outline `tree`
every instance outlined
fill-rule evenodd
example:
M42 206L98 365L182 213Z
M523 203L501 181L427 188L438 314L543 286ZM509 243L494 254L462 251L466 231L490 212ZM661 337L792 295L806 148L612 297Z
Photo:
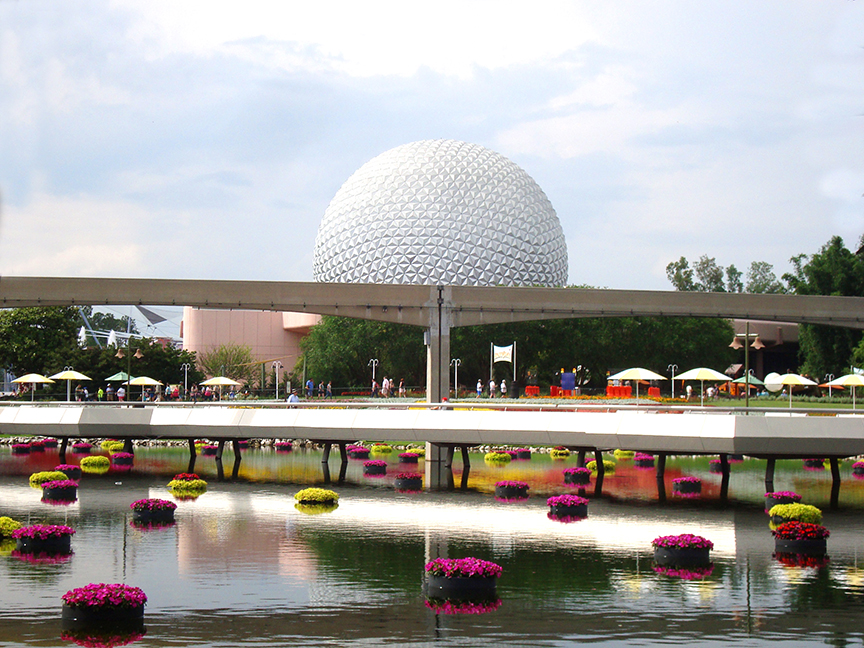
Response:
M735 265L731 265L726 268L726 291L732 293L741 293L743 290L743 284L741 280L742 274L736 267Z
M693 279L693 271L689 266L687 259L682 256L678 261L670 262L666 267L666 271L667 277L677 291L695 291L696 289Z
M254 359L250 346L228 343L210 351L202 353L197 357L197 365L204 373L211 377L220 376L225 376L237 381L251 384L255 378L261 362Z
M724 271L723 267L717 264L715 258L703 254L694 265L694 269L697 279L695 286L695 290L705 292L725 292L724 277Z
M77 348L78 312L76 307L29 307L0 311L0 364L19 376L30 372L43 373L57 371L70 362Z
M746 293L752 293L765 294L782 293L787 292L774 273L772 264L760 261L755 261L751 263L747 276Z
M793 272L784 274L783 278L797 295L815 295L864 296L864 257L845 248L842 238L834 236L817 253L810 256L802 254L792 258ZM829 326L801 324L799 328L799 340L802 371L818 377L831 373L838 375L843 374L852 361L854 349L862 342L862 332L855 330Z

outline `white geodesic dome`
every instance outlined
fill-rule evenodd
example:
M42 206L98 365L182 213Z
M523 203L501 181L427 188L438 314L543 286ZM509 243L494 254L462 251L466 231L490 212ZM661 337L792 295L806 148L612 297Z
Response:
M341 187L326 210L317 234L314 253L314 280L324 282L471 285L533 285L558 286L567 284L567 250L563 231L553 207L541 188L525 171L505 157L478 145L450 140L427 140L405 144L383 153L362 166Z

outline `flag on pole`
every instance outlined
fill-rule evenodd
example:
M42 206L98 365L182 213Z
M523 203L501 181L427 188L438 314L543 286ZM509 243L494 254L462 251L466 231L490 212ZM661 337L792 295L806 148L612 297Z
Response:
M513 362L513 344L512 344L505 347L493 346L493 363L502 362Z

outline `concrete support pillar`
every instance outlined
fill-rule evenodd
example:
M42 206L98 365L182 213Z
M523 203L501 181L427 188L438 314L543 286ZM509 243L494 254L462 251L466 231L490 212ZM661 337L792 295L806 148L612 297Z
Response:
M726 503L728 499L728 491L730 475L730 469L728 461L728 455L724 453L720 453L721 470L722 474L720 496L721 502Z
M450 487L452 483L452 469L447 465L448 457L452 462L452 457L453 451L452 447L426 442L425 470L425 477L427 486L430 490L445 489Z
M665 470L667 453L658 453L656 464L656 477L658 492L658 501L663 504L666 500L665 479Z
M841 481L838 458L836 457L829 457L830 465L832 476L832 484L830 500L830 508L835 511L839 506L839 496Z
M449 396L450 335L451 321L452 291L450 287L444 286L436 286L432 288L430 300L426 305L430 313L430 320L427 332L427 402L438 403L444 398Z
M765 479L765 485L766 493L774 492L774 482L775 464L776 460L772 457L767 460Z

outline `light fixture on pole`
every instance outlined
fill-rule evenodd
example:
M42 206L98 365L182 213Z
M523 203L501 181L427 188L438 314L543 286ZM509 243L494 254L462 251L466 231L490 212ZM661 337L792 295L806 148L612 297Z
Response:
M749 377L750 373L749 360L749 349L751 346L758 350L766 347L759 338L757 333L750 334L749 324L749 320L745 322L745 333L736 333L732 342L729 347L738 350L744 348L745 361L744 376ZM750 384L748 378L748 382L745 382L745 408L749 408L749 402ZM745 341L743 344L739 338L743 338ZM753 337L753 343L748 342Z
M671 396L674 401L675 397L675 373L678 369L678 364L669 364L666 369L671 371L672 391Z
M376 369L379 364L379 360L376 358L372 358L374 359L370 359L368 364L366 365L372 367L372 380L375 381Z
M829 399L832 398L832 388L831 381L833 381L835 377L834 373L829 373L825 375L824 380L828 384L829 392Z
M275 398L278 402L279 398L279 373L284 365L280 361L276 360L271 365L274 370L275 378Z
M454 397L458 398L458 368L462 363L461 359L457 358L453 358L449 364L454 367Z
M183 363L180 368L184 371L184 393L183 398L186 399L188 392L188 372L191 367L190 363Z

